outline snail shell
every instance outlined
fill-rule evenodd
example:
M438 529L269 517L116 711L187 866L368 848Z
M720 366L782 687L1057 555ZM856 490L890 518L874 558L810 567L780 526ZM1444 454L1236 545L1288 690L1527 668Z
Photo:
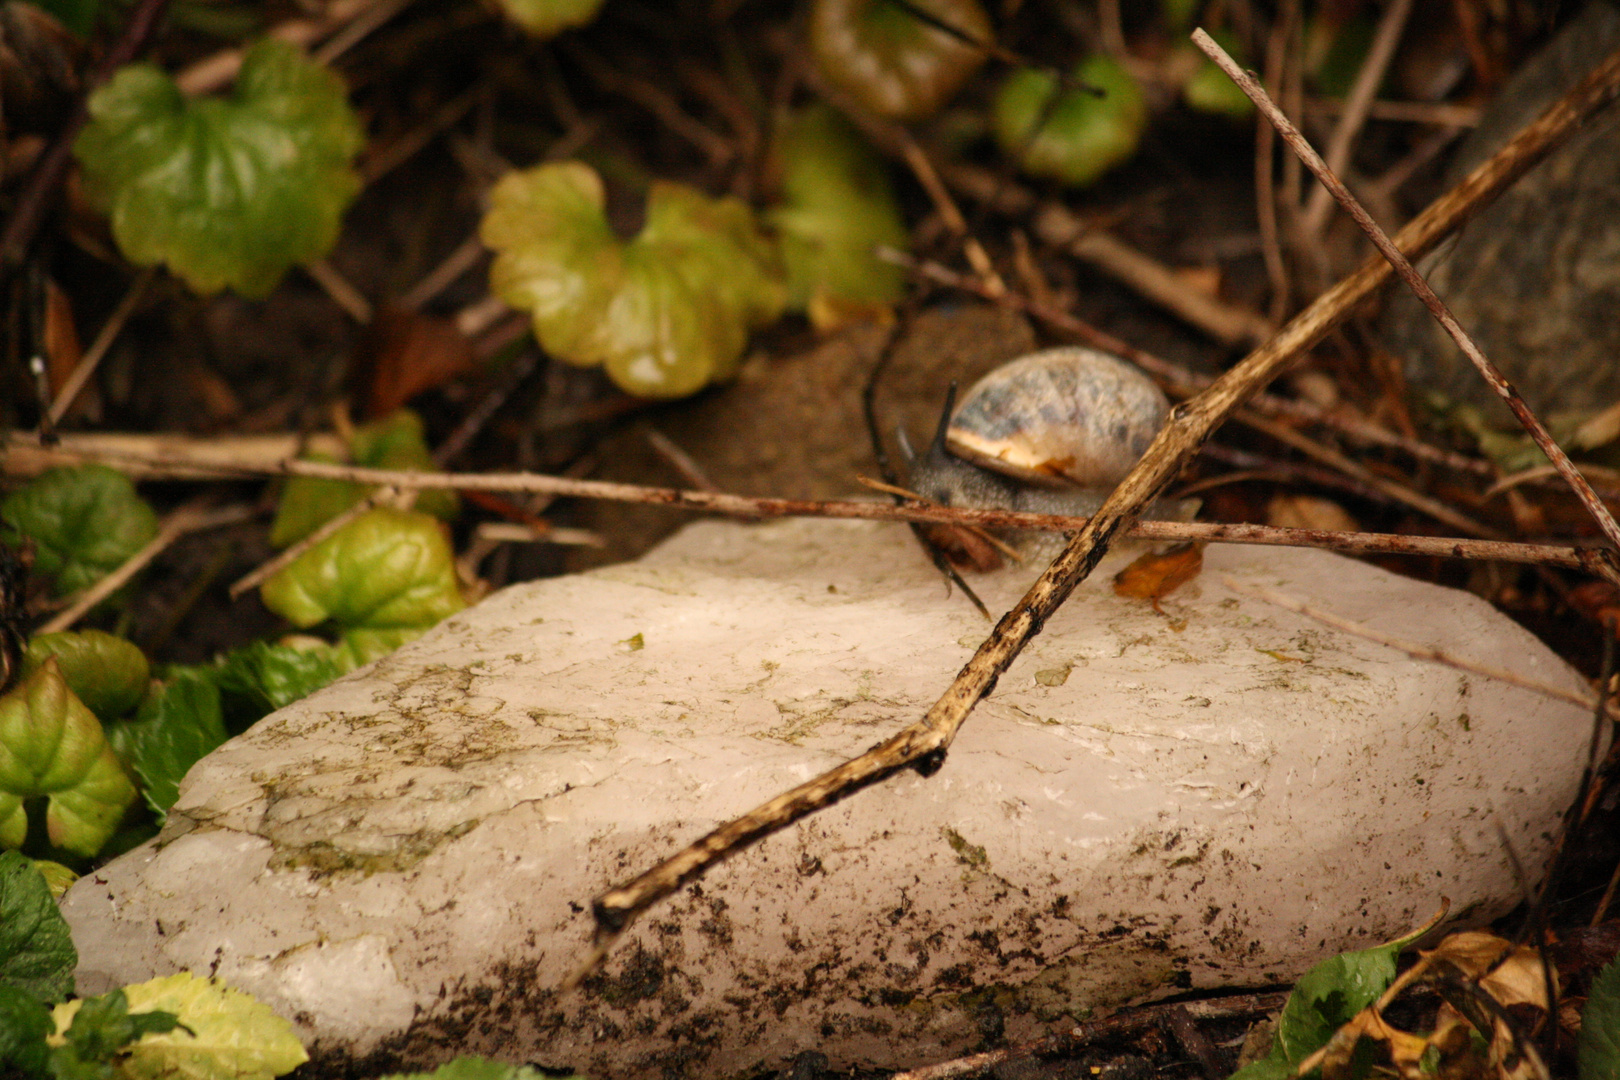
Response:
M992 371L968 390L946 429L946 444L958 455L1019 479L1111 488L1131 470L1166 421L1170 406L1167 398L1146 375L1122 359L1091 348L1073 346L1048 349L1026 355Z

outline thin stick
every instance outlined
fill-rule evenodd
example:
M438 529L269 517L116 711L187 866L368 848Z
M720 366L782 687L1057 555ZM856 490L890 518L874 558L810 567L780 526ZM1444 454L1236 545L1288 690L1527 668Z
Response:
M919 182L923 186L948 229L962 244L969 263L991 293L999 296L1007 291L1004 282L995 269L986 251L969 229L966 221L927 155L905 129L901 128L901 146L904 159Z
M326 259L318 259L304 265L305 271L327 294L331 299L357 322L363 325L371 321L373 313L372 305L357 288L344 277Z
M1073 1028L1023 1045L984 1052L895 1074L889 1080L948 1080L980 1074L1003 1062L1049 1058L1070 1054L1097 1041L1134 1034L1158 1026L1169 1011L1182 1008L1195 1019L1214 1020L1269 1014L1281 1008L1288 996L1287 991L1270 991L1215 999L1143 1006L1099 1020L1088 1021Z
M217 479L295 475L398 488L530 493L652 505L745 518L817 517L950 524L1072 532L1085 528L1091 518L917 504L898 506L880 502L793 500L655 487L528 473L434 473L375 469L308 460L236 461L193 454L168 458L107 451L87 452L22 443L24 436L12 436L12 454L21 443L31 449L30 465L102 462L130 470L145 479ZM1322 548L1353 554L1403 555L1515 562L1562 567L1597 574L1605 564L1605 549L1446 537L1284 528L1249 524L1158 521L1134 521L1126 534L1154 541L1194 541Z
M1408 506L1467 534L1488 539L1504 539L1504 534L1454 510L1444 503L1398 482L1379 475L1344 455L1286 426L1258 416L1246 409L1234 412L1234 419L1380 492L1388 498Z
M262 583L295 560L311 548L327 539L359 517L383 504L398 499L399 488L384 487L365 496L229 586L228 593L230 599L236 600L244 593Z
M1392 275L1387 262L1372 258L1284 326L1276 337L1236 365L1196 398L1177 406L1138 464L1011 611L1007 613L926 715L868 752L774 798L713 831L640 876L597 897L592 906L598 931L590 957L569 985L576 985L635 916L722 860L802 818L904 770L914 769L925 776L937 771L962 722L1031 639L1149 503L1165 489L1229 412L1262 388L1300 353L1314 345ZM1583 120L1620 92L1619 50L1498 152L1401 231L1400 244L1418 258L1431 249L1463 221L1550 152ZM1612 561L1603 563L1617 578Z
M1246 73L1201 29L1192 34L1194 43L1232 78L1277 127L1280 135L1356 222L1398 274L1437 319L1573 489L1612 546L1620 550L1620 526L1591 487L1494 364L1487 359L1407 258L1388 238L1253 79ZM1618 65L1620 53L1615 53L1592 74L1596 75Z
M1394 0L1385 10L1377 28L1373 42L1353 84L1338 124L1330 137L1326 156L1327 170L1335 175L1343 173L1348 165L1353 143L1365 120L1378 88L1384 77L1411 12L1412 0ZM1331 211L1333 194L1324 184L1311 192L1302 216L1302 230L1310 237L1319 236Z
M1593 695L1577 693L1539 680L1527 679L1507 670L1482 664L1442 649L1391 636L1363 624L1314 607L1299 599L1274 589L1241 582L1225 572L1216 576L1227 587L1238 593L1255 598L1307 617L1344 632L1400 651L1415 659L1429 661L1501 682L1590 710L1598 703ZM1620 720L1620 706L1610 702L1607 707L1610 716Z
M252 506L233 506L209 511L197 504L179 509L169 516L153 539L117 568L83 591L71 605L38 629L37 633L52 633L68 629L92 609L123 586L136 574L183 535L192 532L215 528L251 519L256 512Z
M59 391L49 411L49 427L55 427L60 422L90 379L119 333L136 308L155 275L155 267L146 267L139 273L117 306L103 325L92 343Z

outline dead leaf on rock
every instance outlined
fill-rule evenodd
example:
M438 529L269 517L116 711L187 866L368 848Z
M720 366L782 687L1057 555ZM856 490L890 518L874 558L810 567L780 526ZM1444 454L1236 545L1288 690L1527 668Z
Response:
M1202 570L1204 545L1200 543L1189 543L1175 546L1164 552L1143 554L1115 576L1113 589L1118 596L1150 600L1156 612L1164 614L1159 605L1160 600L1198 575Z

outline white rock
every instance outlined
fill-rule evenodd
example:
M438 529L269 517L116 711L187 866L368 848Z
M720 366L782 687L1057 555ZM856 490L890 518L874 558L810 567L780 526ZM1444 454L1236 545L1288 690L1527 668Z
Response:
M973 715L937 776L903 775L812 818L724 865L644 918L579 996L556 990L587 948L590 899L718 824L913 722L937 697L988 629L961 597L949 597L903 528L863 523L696 524L639 563L506 589L387 659L269 718L192 769L165 835L79 882L63 903L81 953L81 993L185 967L221 976L293 1018L316 1052L426 1065L468 1050L611 1076L736 1075L814 1048L840 1062L917 1063L999 1037L1024 1038L1065 1015L1181 989L1290 979L1322 955L1392 937L1427 918L1446 896L1469 922L1503 912L1519 895L1498 825L1529 868L1539 868L1582 761L1590 724L1581 709L1410 658L1228 591L1217 572L1272 586L1381 630L1574 688L1581 680L1540 643L1477 599L1320 552L1212 546L1203 575L1154 610L1107 587L1118 557L1078 590ZM992 606L1010 606L1022 585L988 577L979 583Z

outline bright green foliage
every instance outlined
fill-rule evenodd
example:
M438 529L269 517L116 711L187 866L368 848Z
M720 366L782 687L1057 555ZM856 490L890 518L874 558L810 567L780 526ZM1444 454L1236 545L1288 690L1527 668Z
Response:
M135 720L127 725L122 747L142 784L142 796L160 819L164 818L178 796L178 785L191 766L226 740L218 687L208 670L178 668L144 699Z
M59 912L44 877L31 860L14 851L0 852L0 988L17 989L47 1004L64 1000L74 989L74 971L78 958L66 923ZM4 1033L0 1030L0 1046L4 1041Z
M1594 981L1582 1017L1582 1025L1578 1046L1578 1073L1580 1080L1620 1080L1620 959L1607 964Z
M299 541L367 495L371 489L362 484L309 477L291 477L284 487L270 535L271 544L283 548ZM349 445L351 462L362 467L408 471L438 471L426 444L421 416L408 409L400 409L391 415L356 428ZM459 500L453 491L426 489L419 494L415 508L449 521L459 512ZM333 460L328 456L311 454L310 460Z
M656 182L649 193L645 227L635 239L623 243L611 232L604 213L604 190L598 174L583 163L562 161L507 175L492 191L480 235L498 254L491 270L491 288L506 302L533 313L535 334L549 354L580 366L602 366L624 390L646 397L681 397L735 373L750 331L775 319L784 307L785 289L774 249L759 232L748 206L733 198L712 199L685 185Z
M498 0L498 5L504 14L531 34L542 39L553 37L564 30L589 23L596 15L604 0Z
M340 672L330 648L307 649L260 641L232 651L217 659L215 677L220 689L228 730L239 731L271 712L300 699L331 682Z
M105 738L97 718L70 692L53 657L0 699L0 846L19 847L28 834L24 800L47 795L46 830L51 844L86 857L95 854L115 830L136 793Z
M1254 104L1231 79L1210 59L1200 54L1201 62L1192 76L1183 87L1183 97L1189 107L1197 111L1239 119L1251 117L1255 111ZM1211 32L1211 37L1230 55L1242 65L1247 57L1236 36L1224 29Z
M101 996L77 1000L57 1007L53 1017L66 1044L52 1047L50 1054L50 1071L56 1080L121 1080L129 1074L114 1063L130 1046L149 1036L162 1036L175 1030L181 1024L175 1013L160 1011L131 1012L125 990L115 990ZM64 1030L61 1026L64 1017L70 1020Z
M146 1035L130 1049L119 1070L127 1080L270 1080L309 1060L290 1025L250 995L184 972L115 990L127 999L129 1009L177 1016L179 1028ZM81 1002L75 1001L55 1008L56 1030L69 1033L79 1020Z
M908 0L911 5L932 17L933 22L921 18L896 0L815 0L810 15L810 47L821 72L827 80L874 112L901 120L923 119L938 110L982 65L988 53L972 42L992 42L994 33L988 16L978 0ZM934 23L944 23L969 39L947 32Z
M1411 935L1369 949L1343 953L1318 963L1302 976L1290 994L1279 1017L1277 1032L1269 1056L1240 1069L1230 1080L1279 1080L1294 1075L1300 1063L1327 1043L1337 1029L1378 998L1395 979L1397 957L1402 949L1431 928L1425 926Z
M1062 93L1055 104L1047 105L1059 91L1058 78L1050 72L1025 67L1012 72L999 90L994 107L994 127L1003 151L1016 159L1027 173L1076 186L1089 185L1110 169L1133 156L1148 119L1144 98L1134 79L1118 62L1099 54L1074 67L1072 77L1078 85ZM1044 117L1038 133L1030 135Z
M474 1056L467 1056L455 1059L430 1072L406 1074L394 1074L381 1080L542 1080L547 1074L530 1066L517 1066ZM579 1074L573 1074L560 1080L575 1080Z
M128 640L94 629L37 635L29 641L23 668L24 675L36 669L49 657L54 657L70 690L103 722L116 719L131 711L140 701L146 690L150 675L148 661L139 648Z
M113 233L127 259L142 265L165 263L199 293L210 294L229 286L248 298L267 295L290 266L324 256L336 241L343 212L360 190L360 180L350 163L363 144L363 132L338 77L285 43L265 37L248 50L230 98L187 99L166 73L148 64L126 66L88 100L91 121L75 143L88 196L110 215Z
M387 508L370 511L312 548L265 583L260 594L268 607L302 629L330 620L336 623L343 640L335 656L343 670L371 661L411 639L464 606L456 583L452 553L440 522L427 515Z
M0 501L0 519L6 527L0 533L19 533L33 541L36 552L34 570L51 580L57 595L82 590L125 562L157 534L156 514L137 494L126 476L102 464L52 468Z
M828 105L813 105L785 117L778 130L777 145L782 165L783 204L770 211L769 222L776 227L788 275L789 305L802 311L816 293L839 299L883 303L896 302L905 292L903 268L878 260L873 251L879 244L905 251L909 238L885 165L850 122Z
M35 995L0 981L0 1073L8 1066L15 1068L25 1076L40 1076L48 1073L50 1050L46 1040L54 1029L50 1008Z

